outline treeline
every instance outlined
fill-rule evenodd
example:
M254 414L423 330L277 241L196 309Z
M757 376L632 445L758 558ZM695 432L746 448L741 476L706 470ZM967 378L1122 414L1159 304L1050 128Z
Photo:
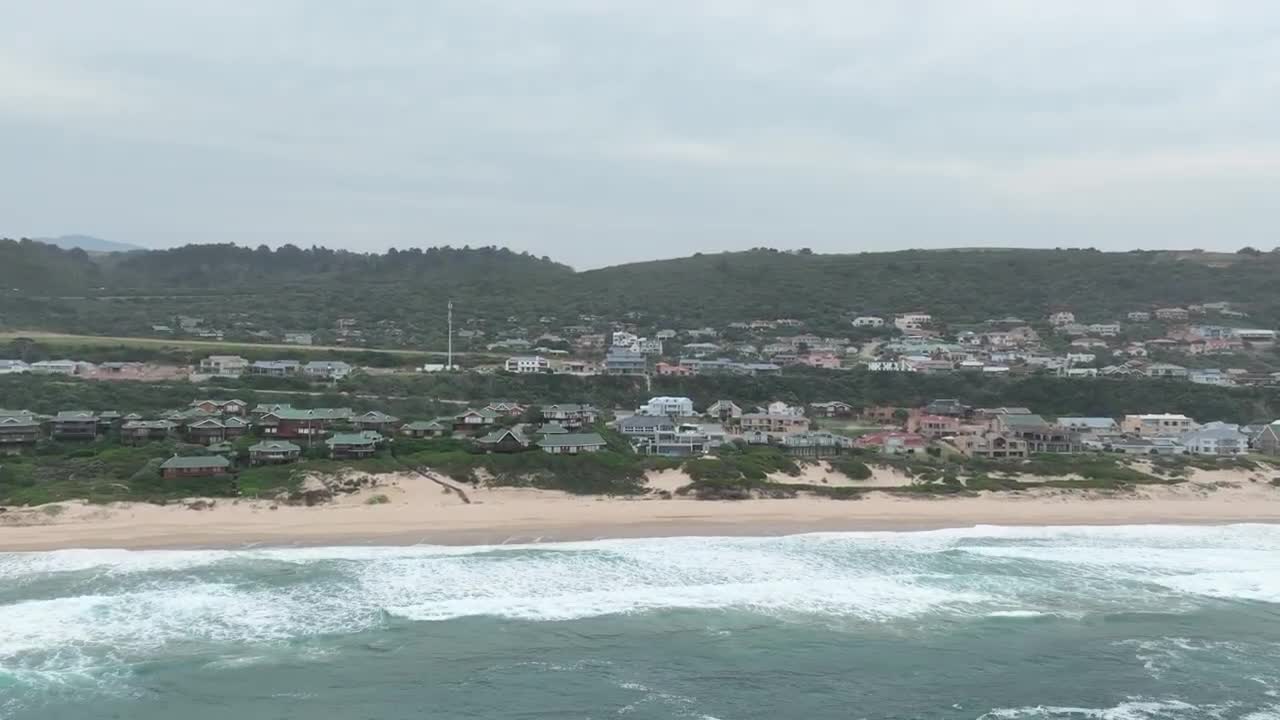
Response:
M157 319L185 313L210 318L225 328L238 325L268 330L329 328L337 317L353 317L373 333L380 323L394 323L404 334L390 337L407 346L443 337L445 302L457 302L460 328L469 320L485 327L536 326L542 317L554 317L551 327L577 323L583 314L613 320L629 318L646 327L724 327L733 321L785 317L803 320L811 331L847 335L852 315L924 310L949 323L969 323L1012 315L1034 320L1063 307L1088 320L1122 319L1127 310L1225 300L1249 309L1253 321L1271 327L1280 316L1280 293L1274 292L1280 253L1218 254L1163 252L1104 253L1086 250L951 250L825 255L758 250L631 264L578 273L548 259L497 248L428 248L366 254L315 247L248 248L225 244L93 256L29 241L0 241L0 310L9 325L106 333L147 332Z

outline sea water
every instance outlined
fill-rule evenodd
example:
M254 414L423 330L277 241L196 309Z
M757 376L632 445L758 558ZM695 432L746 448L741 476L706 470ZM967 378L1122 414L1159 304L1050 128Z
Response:
M75 550L0 554L0 717L8 719L208 719L590 718L730 720L748 719L1036 718L1280 720L1280 526L1236 525L1211 527L981 528L909 533L841 533L762 538L672 538L523 546L453 547L350 547L208 551Z

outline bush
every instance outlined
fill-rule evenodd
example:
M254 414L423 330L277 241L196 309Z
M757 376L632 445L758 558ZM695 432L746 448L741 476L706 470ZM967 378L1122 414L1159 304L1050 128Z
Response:
M391 501L387 495L383 494L379 494L368 497L365 501L365 505L374 505L389 504Z
M851 480L857 481L870 479L873 475L872 470L864 463L852 457L839 457L829 461L833 469Z

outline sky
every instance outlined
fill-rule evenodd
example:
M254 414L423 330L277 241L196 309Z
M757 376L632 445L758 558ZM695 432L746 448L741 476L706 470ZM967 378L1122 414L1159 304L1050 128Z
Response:
M1233 249L1280 246L1280 2L1243 0L937 0L183 0L6 1L0 26L0 238L84 233L154 248L208 242L322 245L366 251L434 245L507 246L584 267L761 246L833 252L976 246Z

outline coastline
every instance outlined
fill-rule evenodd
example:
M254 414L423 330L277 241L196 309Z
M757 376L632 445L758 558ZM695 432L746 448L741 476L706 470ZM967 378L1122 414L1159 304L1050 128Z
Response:
M378 486L314 507L275 506L264 500L218 500L212 509L194 510L178 503L165 506L123 503L100 506L63 502L57 512L44 508L11 508L0 516L0 552L33 552L66 549L242 549L254 547L309 547L331 545L493 545L651 537L704 536L771 536L817 532L916 531L979 526L1086 526L1091 525L1280 523L1280 489L1250 474L1212 472L1178 486L1148 486L1125 492L1038 489L1024 492L985 492L973 497L907 497L874 491L858 501L811 497L718 501L685 499L584 497L531 489L498 488L467 491L473 502L465 505L457 495L413 476L387 476ZM368 504L372 495L386 495L386 503Z

